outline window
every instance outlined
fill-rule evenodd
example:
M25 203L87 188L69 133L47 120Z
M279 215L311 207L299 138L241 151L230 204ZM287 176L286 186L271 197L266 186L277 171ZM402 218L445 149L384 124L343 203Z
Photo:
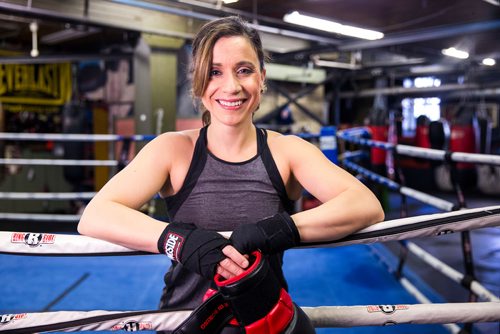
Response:
M436 97L430 97L426 98L406 98L402 100L402 109L403 119L402 124L403 136L413 136L415 133L417 118L422 115L427 117L431 121L439 120L441 116L440 103L440 98ZM418 77L413 79L405 79L402 85L406 88L414 87L417 88L439 87L441 83L439 79L432 77Z

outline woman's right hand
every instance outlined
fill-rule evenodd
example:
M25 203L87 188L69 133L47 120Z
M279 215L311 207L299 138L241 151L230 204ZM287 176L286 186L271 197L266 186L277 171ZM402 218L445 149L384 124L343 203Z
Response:
M248 256L240 253L231 245L226 245L222 250L223 254L227 257L224 260L220 261L217 267L216 272L223 277L227 279L237 276L243 273L245 269L249 266Z

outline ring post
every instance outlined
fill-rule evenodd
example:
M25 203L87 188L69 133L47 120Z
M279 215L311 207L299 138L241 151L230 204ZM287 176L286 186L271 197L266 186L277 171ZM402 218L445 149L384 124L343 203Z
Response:
M320 149L329 160L336 164L338 163L337 145L336 134L336 126L328 126L326 127L322 127L320 133Z

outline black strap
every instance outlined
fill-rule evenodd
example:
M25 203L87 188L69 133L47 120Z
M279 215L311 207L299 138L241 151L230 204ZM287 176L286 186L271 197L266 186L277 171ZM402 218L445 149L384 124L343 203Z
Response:
M207 141L206 137L207 133L207 126L206 126L202 128L201 127L199 136L196 142L191 163L185 178L184 184L178 193L172 196L164 198L168 209L168 221L171 221L184 202L186 200L196 184L205 164L207 157L206 145Z
M295 209L294 206L294 201L288 198L285 185L284 184L278 169L267 144L267 130L259 128L257 132L258 147L261 153L262 160L270 178L271 182L273 186L276 190L283 206L284 210L289 214L293 214Z

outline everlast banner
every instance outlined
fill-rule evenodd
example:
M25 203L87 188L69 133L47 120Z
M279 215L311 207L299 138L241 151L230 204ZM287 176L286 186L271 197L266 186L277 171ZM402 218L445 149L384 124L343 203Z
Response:
M47 106L60 106L66 103L71 97L71 63L58 63L56 64L0 64L0 102L10 104L15 104Z

